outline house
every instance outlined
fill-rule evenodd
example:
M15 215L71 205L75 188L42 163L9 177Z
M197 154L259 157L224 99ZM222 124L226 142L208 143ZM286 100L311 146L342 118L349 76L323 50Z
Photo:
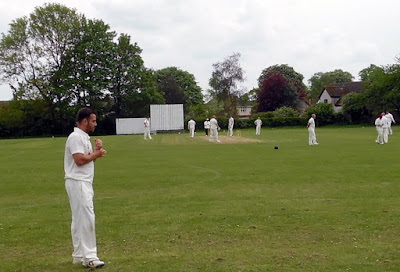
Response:
M333 105L335 113L341 111L342 107L342 98L347 94L352 92L359 93L361 92L362 86L362 82L349 82L345 83L340 83L330 84L325 87L319 95L317 103L329 103Z
M249 102L237 106L237 115L239 119L249 119L251 116L251 112L254 102L249 101Z

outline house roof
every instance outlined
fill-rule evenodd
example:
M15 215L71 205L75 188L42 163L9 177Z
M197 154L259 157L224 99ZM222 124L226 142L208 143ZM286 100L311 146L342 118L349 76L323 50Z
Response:
M238 107L252 107L253 105L256 101L248 101L245 103L240 103L239 102Z
M345 95L351 92L353 92L360 93L362 88L362 83L363 82L359 81L358 82L354 82L340 83L330 84L326 86L325 87L322 91L318 97L319 98L321 97L322 93L326 90L331 97L340 98Z

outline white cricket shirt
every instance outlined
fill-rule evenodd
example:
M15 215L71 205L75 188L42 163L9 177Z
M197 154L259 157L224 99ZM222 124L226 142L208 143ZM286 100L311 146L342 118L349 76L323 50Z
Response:
M67 140L65 150L64 163L65 179L69 179L74 180L83 181L92 183L94 176L94 160L88 163L81 166L79 166L74 162L73 154L81 153L82 154L87 155L93 152L91 143L89 135L85 132L79 128L75 127L73 131L69 136Z
M210 121L210 128L213 129L217 129L218 127L218 121L214 118L213 117Z
M310 124L309 127L309 128L314 129L315 129L315 123L314 118L311 117L308 122Z

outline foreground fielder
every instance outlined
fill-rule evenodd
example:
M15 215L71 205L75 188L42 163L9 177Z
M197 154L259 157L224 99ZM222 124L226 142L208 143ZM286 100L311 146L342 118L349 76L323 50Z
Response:
M74 250L72 255L74 264L82 263L86 268L98 268L104 266L104 262L100 261L97 255L97 250L95 228L95 217L93 199L94 193L92 184L94 175L94 162L96 159L104 156L106 152L102 147L102 141L98 139L95 140L95 149L93 152L91 142L88 134L94 131L97 125L96 116L92 110L88 108L83 108L78 112L77 117L78 126L74 128L74 132L70 134L67 140L65 148L64 166L65 174L65 186L68 194L72 216L71 230L73 246Z

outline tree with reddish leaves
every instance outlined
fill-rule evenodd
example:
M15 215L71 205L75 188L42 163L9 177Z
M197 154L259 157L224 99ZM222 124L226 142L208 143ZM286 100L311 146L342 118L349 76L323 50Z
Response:
M273 111L281 107L285 106L295 108L299 102L302 93L304 93L301 87L288 81L282 74L278 73L273 73L266 77L263 82L258 95L258 106L257 111L260 112Z

